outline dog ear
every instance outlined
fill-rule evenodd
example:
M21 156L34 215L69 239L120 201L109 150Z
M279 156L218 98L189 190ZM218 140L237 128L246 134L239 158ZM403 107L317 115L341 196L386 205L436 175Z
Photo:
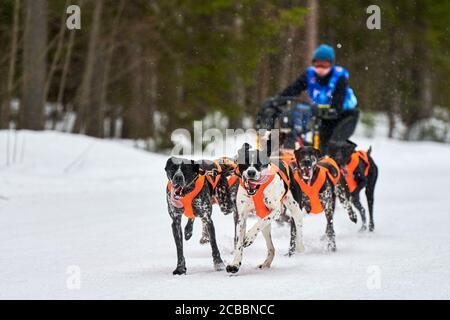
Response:
M322 157L321 151L319 149L313 148L314 152L314 154L318 160L319 159Z
M173 157L171 157L166 161L165 170L167 172L175 165L178 163L175 161L179 160L177 158L172 156Z
M357 144L349 140L348 139L345 143L344 147L343 147L347 153L351 153L350 154L354 152L357 146Z
M261 157L262 158L270 158L272 151L271 141L269 138L265 143L261 151L260 149L259 153Z
M298 162L299 158L300 158L301 148L297 148L299 149L294 150L294 154L296 162Z
M241 150L243 150L245 152L249 151L252 147L249 143L244 143L241 148Z
M356 150L357 144L352 141L348 139L347 138L346 143L352 146L353 146Z
M246 163L246 158L248 158L249 150L251 149L251 145L247 143L244 143L237 153L237 164L242 164Z
M166 162L164 170L167 172L168 171L170 166L172 162L171 161L172 157L170 157Z
M200 164L197 162L193 160L191 160L191 164L193 172L195 173L199 173L200 169Z
M348 152L353 153L356 148L357 148L357 144L353 142L350 140L346 140L344 144L344 147L343 148Z

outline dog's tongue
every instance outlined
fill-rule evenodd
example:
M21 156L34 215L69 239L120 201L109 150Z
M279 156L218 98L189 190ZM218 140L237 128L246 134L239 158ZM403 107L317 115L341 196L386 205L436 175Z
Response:
M261 173L261 178L258 180L247 180L248 185L251 189L255 189L256 187L265 183L269 179L270 175L270 171L266 170L262 172Z
M247 182L249 187L251 188L249 189L255 189L258 185L259 184L255 182L257 181L252 181L248 180Z
M309 177L310 175L310 169L308 168L304 168L303 171L304 176Z
M170 199L173 206L177 208L183 208L184 206L182 202L181 201L181 200L175 198L175 190L172 188L170 196Z
M264 171L261 173L261 177L257 182L257 184L264 184L268 180L270 176L270 172L267 170L268 171Z

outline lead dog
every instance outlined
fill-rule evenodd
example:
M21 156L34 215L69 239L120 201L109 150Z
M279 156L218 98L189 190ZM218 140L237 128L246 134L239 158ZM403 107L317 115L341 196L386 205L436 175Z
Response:
M348 139L348 141L330 144L330 154L334 157L341 168L342 174L344 178L344 183L346 188L350 194L350 201L358 210L361 216L362 224L360 231L365 231L367 228L367 222L365 210L360 201L360 193L365 187L365 192L368 204L369 212L369 231L374 231L375 227L374 220L374 195L375 187L378 175L378 168L371 156L371 148L366 151L357 151L356 149L357 145Z
M231 212L232 208L225 206L231 202L225 198L229 195L214 192L216 183L219 183L221 177L213 174L213 177L208 176L212 171L211 162L202 161L198 162L180 158L171 157L167 161L165 168L166 173L169 180L168 182L166 196L169 214L172 219L172 230L177 250L177 266L173 273L174 275L186 273L186 266L183 251L183 237L181 223L181 219L184 214L189 219L185 231L185 237L187 241L192 235L192 228L193 222L196 217L200 218L208 233L208 239L211 245L214 268L218 271L223 269L224 267L216 241L214 224L211 217L213 200L215 196L223 212Z
M289 169L281 163L277 165L269 161L270 153L269 147L262 151L256 150L250 150L250 145L246 144L238 151L238 164L237 173L240 177L239 187L237 194L237 209L238 213L237 230L237 241L233 262L226 267L227 272L232 273L238 272L241 265L244 247L250 246L254 241L261 230L267 246L267 256L264 262L257 267L262 268L269 268L273 260L275 252L271 236L271 223L280 216L281 212L282 204L286 205L290 211L292 217L296 228L295 242L297 252L301 252L304 250L302 237L303 216L298 203L295 199L290 189L289 176ZM246 233L246 224L248 216L252 212L256 212L259 219L250 230Z
M294 176L293 182L300 189L301 195L300 206L307 212L311 214L319 214L324 212L327 222L325 235L328 242L326 247L330 251L336 251L336 245L333 218L335 210L336 198L337 191L346 192L342 188L342 180L339 166L332 158L328 157L321 158L320 151L312 147L308 146L295 150L294 155L295 155ZM348 199L350 194L346 193L347 197L343 197L342 201L352 222L356 222L356 216L352 209ZM292 244L296 242L291 241L291 245L290 252L293 251ZM291 229L295 228L291 224Z

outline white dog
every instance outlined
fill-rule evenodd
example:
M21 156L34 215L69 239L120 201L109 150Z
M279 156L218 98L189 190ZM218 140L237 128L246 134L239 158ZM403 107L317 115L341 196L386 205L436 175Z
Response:
M270 162L270 150L258 151L260 150L250 150L250 145L246 144L238 151L238 170L237 174L240 176L240 184L237 196L236 202L238 214L237 229L237 241L234 258L233 262L226 267L227 272L236 273L240 269L243 253L243 248L251 245L261 230L265 239L268 251L266 260L258 268L269 268L273 260L275 252L271 236L271 222L276 220L280 215L283 204L289 209L293 222L292 224L295 235L294 237L295 241L294 247L297 252L304 251L302 236L303 213L300 208L299 204L300 194L295 190L291 190L289 179L290 175L288 166L285 166L282 162L278 163ZM259 218L258 222L246 233L246 224L247 218L251 212L256 212Z

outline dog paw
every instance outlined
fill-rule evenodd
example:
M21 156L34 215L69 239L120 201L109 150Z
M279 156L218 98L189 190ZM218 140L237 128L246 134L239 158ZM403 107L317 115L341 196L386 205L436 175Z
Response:
M356 224L357 222L357 215L353 213L354 214L349 215L350 220L354 223Z
M259 269L266 269L271 267L271 264L265 263L263 263L259 265L256 267Z
M373 232L375 229L375 228L374 224L369 224L369 232Z
M224 210L223 213L225 216L230 215L234 212L233 211L232 209L228 210Z
M327 246L327 250L330 252L336 252L337 248L336 247L336 243L334 242L329 242Z
M226 267L226 271L229 273L233 273L233 274L238 272L239 270L239 266L235 265L229 265Z
M285 255L285 256L290 257L294 256L295 254L295 250L289 250Z
M181 275L186 274L186 267L178 267L173 271L173 275Z
M296 252L299 253L303 253L305 250L305 248L303 244L297 244L296 247Z
M250 237L245 237L243 244L244 248L248 247L253 243L255 239Z
M362 225L360 229L359 228L359 232L365 232L367 230L367 226L366 225Z
M215 271L221 271L225 269L225 266L223 262L221 260L220 262L216 262L214 263L214 267Z
M206 244L210 242L208 241L210 241L208 237L202 237L199 242L201 245L205 245Z
M193 233L191 232L186 232L185 235L185 240L187 241L191 238Z

